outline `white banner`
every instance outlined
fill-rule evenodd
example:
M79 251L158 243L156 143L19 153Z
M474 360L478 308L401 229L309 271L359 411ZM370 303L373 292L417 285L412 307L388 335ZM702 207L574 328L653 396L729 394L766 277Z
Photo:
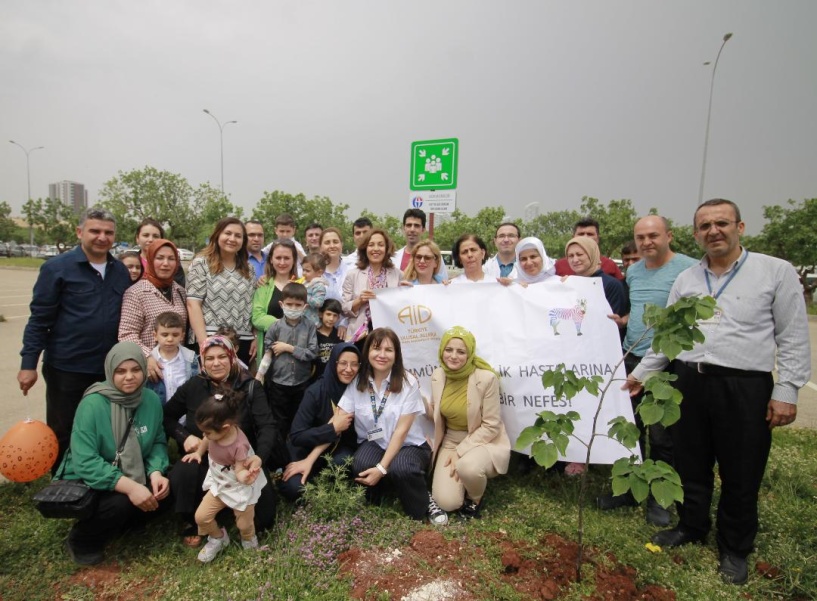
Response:
M454 325L463 326L473 333L477 342L477 353L492 365L499 375L503 421L513 444L523 428L533 424L537 413L547 409L559 414L572 410L581 414L574 433L580 440L589 441L593 417L598 407L598 398L583 391L570 400L555 397L552 389L544 389L541 380L543 371L563 363L579 376L600 375L607 381L622 356L618 328L607 316L611 311L604 295L601 278L570 277L563 282L556 278L526 288L515 284L506 288L498 284L432 285L377 290L377 299L370 303L374 327L391 327L400 337L405 368L420 378L423 393L430 398L430 376L439 363L438 351L442 333ZM621 415L633 421L632 405L628 396L615 381L607 392L598 421L597 432L607 434L609 420ZM603 435L594 441L591 463L610 463L634 453ZM564 460L584 462L587 448L572 437ZM622 364L615 373L616 380L623 381L626 375Z

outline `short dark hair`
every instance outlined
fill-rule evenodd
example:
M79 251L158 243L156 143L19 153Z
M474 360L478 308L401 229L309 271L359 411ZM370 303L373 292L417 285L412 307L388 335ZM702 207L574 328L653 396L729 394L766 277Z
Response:
M373 227L373 223L369 218L365 217L360 217L353 222L353 231L355 227L356 228L369 227Z
M463 265L459 258L459 253L461 244L469 240L473 241L485 252L482 263L484 264L487 259L487 245L478 235L466 233L460 236L455 242L452 248L452 254L455 266L462 269Z
M288 282L281 291L281 300L284 301L289 299L296 300L306 303L307 301L307 289L303 284L296 282Z
M80 216L78 222L78 226L82 228L88 219L94 220L107 221L114 223L116 226L116 220L113 214L105 208L97 206L93 206L83 211Z
M319 229L323 232L323 226L316 222L313 222L306 226L304 230L304 234L305 233L310 230L315 229Z
M696 220L698 211L702 208L715 206L728 205L732 207L735 214L735 218L737 222L742 221L739 207L732 201L720 198L716 198L705 201L697 207L693 216L693 229L697 230L697 225Z
M573 231L574 236L578 228L583 227L593 227L596 229L597 235L600 235L600 229L599 222L591 217L588 216L581 219L574 224Z
M517 223L511 222L504 222L497 226L497 227L495 231L495 238L497 234L498 236L499 229L500 229L505 226L511 226L515 228L517 233L517 236L521 238L521 231Z
M623 255L628 254L626 255L638 253L637 245L634 240L629 240L621 249L621 254Z
M342 315L342 306L340 302L336 299L329 298L325 300L320 309L319 313L323 313L326 311L330 311L339 315Z
M402 224L405 225L408 218L412 217L417 218L421 220L422 227L425 229L426 225L426 216L425 212L420 209L415 208L411 208L406 210L403 217Z
M285 213L276 217L275 222L275 226L290 226L294 228L296 227L296 223L294 219L291 215Z
M172 311L167 311L159 314L156 318L154 324L154 331L158 330L159 326L167 328L178 328L185 329L185 322L181 315Z
M254 219L249 219L244 222L244 225L254 224L261 225L263 229L263 224L260 220Z
M395 360L391 372L389 384L389 391L393 393L401 392L406 373L403 364L400 340L396 333L390 328L381 327L374 330L366 336L363 351L361 355L361 363L358 375L357 388L361 392L366 390L369 384L369 378L373 376L373 369L369 360L369 353L372 348L378 349L387 338L392 342L395 352Z

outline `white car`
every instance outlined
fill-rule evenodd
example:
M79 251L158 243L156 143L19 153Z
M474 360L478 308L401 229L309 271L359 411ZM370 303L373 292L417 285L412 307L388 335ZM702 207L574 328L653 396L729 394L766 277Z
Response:
M179 248L178 252L180 260L185 261L189 261L193 259L195 255L191 250Z

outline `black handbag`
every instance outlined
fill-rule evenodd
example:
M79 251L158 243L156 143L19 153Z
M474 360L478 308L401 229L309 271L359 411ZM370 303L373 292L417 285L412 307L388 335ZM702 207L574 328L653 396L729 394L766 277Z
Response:
M95 513L98 502L98 491L90 487L81 480L68 480L60 479L65 465L65 461L53 481L33 496L33 500L42 516L46 518L84 520L89 518ZM133 422L133 417L131 417L112 464L117 466Z

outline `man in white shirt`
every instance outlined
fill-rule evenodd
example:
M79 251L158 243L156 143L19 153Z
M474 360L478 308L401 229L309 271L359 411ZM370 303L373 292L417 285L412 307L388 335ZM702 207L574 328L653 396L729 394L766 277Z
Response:
M498 252L484 264L483 270L487 277L493 281L497 278L502 277L507 277L513 279L517 278L517 272L515 262L516 258L515 249L521 237L521 233L519 227L514 223L510 222L506 222L499 225L495 233L494 244Z

